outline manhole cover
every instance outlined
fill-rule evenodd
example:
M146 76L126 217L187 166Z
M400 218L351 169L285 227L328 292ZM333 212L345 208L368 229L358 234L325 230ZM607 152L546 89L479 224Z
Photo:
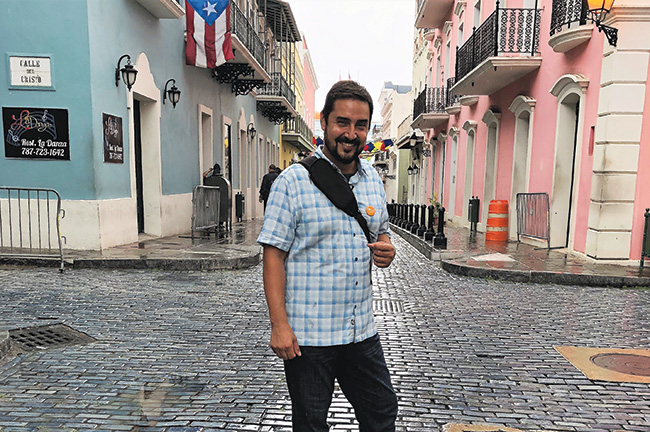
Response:
M373 299L373 310L377 312L398 313L403 313L404 311L403 305L401 301L397 300L377 299Z
M595 365L605 369L625 374L639 376L650 376L650 357L634 354L608 353L593 355L589 360Z
M11 330L9 332L11 340L19 348L25 351L33 351L45 349L90 343L97 340L64 324L49 325Z

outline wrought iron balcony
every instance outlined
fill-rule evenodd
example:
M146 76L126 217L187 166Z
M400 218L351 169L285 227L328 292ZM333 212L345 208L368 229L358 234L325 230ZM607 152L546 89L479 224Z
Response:
M414 102L413 109L413 120L412 127L421 129L434 127L442 123L447 120L449 116L444 110L447 105L448 91L446 87L442 87L430 88L426 87L417 97Z
M259 88L258 92L257 105L262 114L277 124L280 124L292 117L296 117L295 106L295 94L279 71L271 74L271 82Z
M590 21L588 18L588 7L585 0L553 0L552 7L550 30L550 38L548 42L555 52L565 52L581 44L590 40L592 34L593 26L586 26Z
M541 9L509 8L501 9L497 1L495 11L479 26L461 47L457 49L455 74L456 85L452 91L456 94L491 94L535 69L542 63L539 56L539 40L541 16ZM497 71L499 67L508 72L508 76L502 75ZM494 74L490 75L486 73L491 69L496 69ZM479 81L481 85L475 88L471 88ZM472 75L470 82L464 77ZM481 65L481 70L475 71Z
M281 97L285 98L293 108L295 105L295 94L288 84L284 77L282 76L280 72L275 72L271 74L271 82L267 84L258 91L258 95L263 95Z
M573 27L587 24L587 11L588 11L585 0L553 0L552 7L550 30L550 35L552 36L561 31Z
M313 151L313 147L312 142L314 135L311 129L300 115L289 119L284 122L283 133L283 140L286 141L303 150L309 152Z
M451 88L455 85L456 81L456 77L452 77L447 79L447 92L446 107L451 107L458 104L459 102L459 97L451 92Z
M233 0L229 3L231 7L230 22L233 51L235 55L235 59L227 62L214 69L213 76L221 83L231 83L233 93L244 95L270 81L270 77L267 71L267 62L265 46L254 26Z
M414 102L413 117L415 118L424 113L444 113L444 109L446 105L447 91L446 87L430 88L426 87L417 97Z
M232 34L240 40L255 59L263 68L267 68L265 47L256 30L252 24L238 6L235 1L231 1L231 28Z

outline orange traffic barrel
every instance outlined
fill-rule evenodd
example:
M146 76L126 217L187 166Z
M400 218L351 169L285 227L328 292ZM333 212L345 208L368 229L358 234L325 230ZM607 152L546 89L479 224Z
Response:
M485 238L486 241L501 242L507 242L508 238L508 201L504 200L491 200L488 209L487 228Z

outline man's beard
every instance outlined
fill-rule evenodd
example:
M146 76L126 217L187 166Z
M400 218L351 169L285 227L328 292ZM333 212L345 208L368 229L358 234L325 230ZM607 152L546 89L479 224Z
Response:
M357 160L359 156L363 150L363 147L358 136L355 139L351 140L342 135L338 137L332 143L328 138L327 132L324 135L324 143L332 157L334 159L339 162L344 164L348 164ZM353 144L357 147L353 154L341 154L337 151L338 143L344 143Z

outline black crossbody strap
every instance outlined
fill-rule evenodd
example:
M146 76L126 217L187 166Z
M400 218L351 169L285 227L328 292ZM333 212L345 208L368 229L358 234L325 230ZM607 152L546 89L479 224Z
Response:
M359 211L356 198L348 183L327 160L314 156L310 156L298 162L308 170L312 181L318 189L322 191L325 195L335 206L343 211L348 215L355 218L361 227L368 241L371 242L371 238L368 226L367 221Z

